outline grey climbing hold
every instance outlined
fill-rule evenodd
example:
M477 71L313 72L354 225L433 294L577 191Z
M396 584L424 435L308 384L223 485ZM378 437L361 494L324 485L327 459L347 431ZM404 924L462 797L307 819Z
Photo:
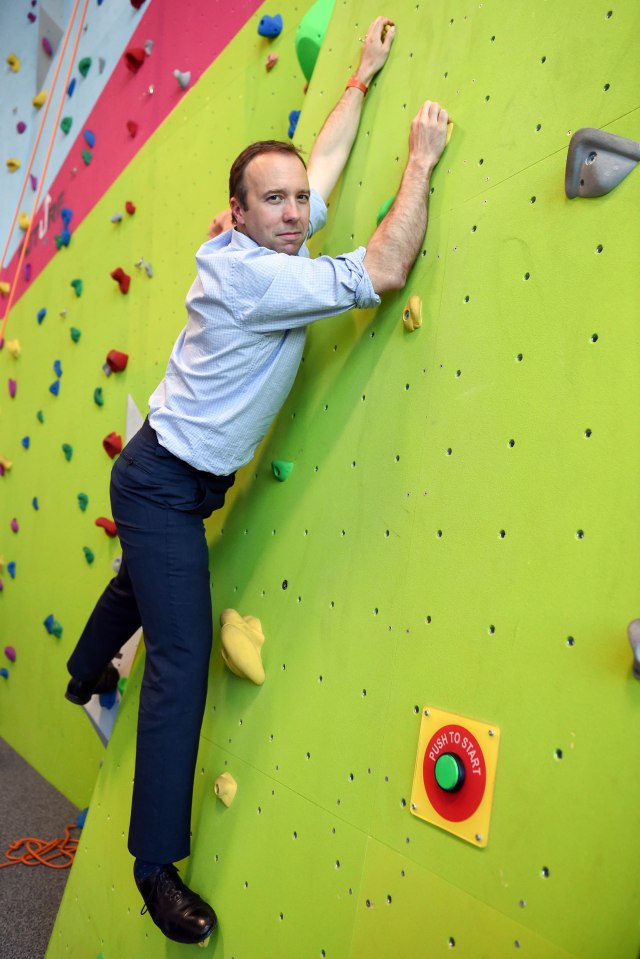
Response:
M612 191L631 171L640 159L640 142L593 128L582 128L575 132L569 144L565 177L565 190L567 197L600 197Z
M636 679L640 680L640 620L636 619L631 622L628 627L628 637L633 655L633 674Z

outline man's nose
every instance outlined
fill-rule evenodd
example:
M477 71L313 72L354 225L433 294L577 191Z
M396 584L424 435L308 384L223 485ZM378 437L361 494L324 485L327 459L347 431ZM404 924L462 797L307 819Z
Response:
M290 199L285 204L283 217L287 220L294 220L298 219L300 215L298 203L295 199Z

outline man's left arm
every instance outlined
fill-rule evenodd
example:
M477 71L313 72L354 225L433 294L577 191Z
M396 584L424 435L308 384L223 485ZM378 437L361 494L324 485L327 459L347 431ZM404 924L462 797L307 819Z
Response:
M347 87L341 98L325 122L317 137L308 162L308 176L310 185L327 201L348 160L358 130L364 97L374 77L384 65L388 57L395 33L395 25L387 18L380 16L371 24L364 39L358 68L353 76L362 89L357 85Z

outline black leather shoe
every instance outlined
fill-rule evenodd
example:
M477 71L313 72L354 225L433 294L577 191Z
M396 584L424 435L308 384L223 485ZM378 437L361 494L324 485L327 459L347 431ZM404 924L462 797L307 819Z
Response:
M148 912L154 922L167 938L178 942L191 944L201 942L209 937L217 926L217 917L211 906L184 884L180 878L177 868L171 863L163 866L146 878L136 882L145 904L140 914Z
M101 675L96 679L81 681L71 678L68 685L65 695L66 699L77 705L83 705L87 703L94 694L107 693L111 693L116 689L120 676L115 666L110 663Z

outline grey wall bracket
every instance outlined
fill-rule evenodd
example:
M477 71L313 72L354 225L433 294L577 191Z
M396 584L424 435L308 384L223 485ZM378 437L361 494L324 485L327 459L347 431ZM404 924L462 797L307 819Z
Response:
M611 192L631 171L640 159L640 142L592 128L582 128L574 133L569 144L565 177L565 190L567 197L599 197Z
M628 627L628 636L633 655L633 673L636 679L640 680L640 620L636 619L631 622Z

